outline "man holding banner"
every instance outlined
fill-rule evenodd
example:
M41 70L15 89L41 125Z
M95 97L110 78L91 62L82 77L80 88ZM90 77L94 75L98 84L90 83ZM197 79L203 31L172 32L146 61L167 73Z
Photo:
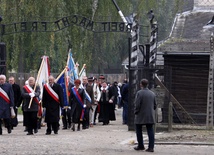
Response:
M6 76L4 75L0 75L0 135L2 135L2 119L4 120L5 126L6 127L7 127L8 134L9 133L11 133L11 122L10 124L11 112L10 114L11 110L9 109L13 108L14 104L14 95L12 87L10 84L6 83Z
M40 96L40 87L35 85L35 79L34 77L30 77L28 80L28 85L24 85L23 88L22 94L23 102L23 109L25 116L25 124L27 128L28 132L27 135L33 135L33 129L35 134L36 133L38 132L37 127L37 115L39 107L39 101L38 97ZM30 106L29 108L29 104L31 104ZM32 97L32 102L31 100ZM37 88L34 88L35 87Z
M55 83L55 79L53 76L49 76L49 83L44 85L42 99L43 107L46 108L45 123L46 121L47 125L46 135L50 135L52 130L54 131L54 134L58 134L59 125L60 115L59 117L60 111L60 107L63 108L64 103L63 94L63 90L61 86L59 84Z

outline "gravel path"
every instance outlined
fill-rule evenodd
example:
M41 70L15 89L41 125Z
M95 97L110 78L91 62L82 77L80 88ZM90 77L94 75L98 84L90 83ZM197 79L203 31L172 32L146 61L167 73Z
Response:
M3 130L3 135L0 136L0 155L37 155L39 154L76 155L129 155L142 154L142 153L133 150L134 144L136 144L136 139L135 132L131 131L128 131L128 127L126 125L122 125L121 115L122 109L118 109L116 112L117 116L117 121L110 122L110 125L104 127L100 122L95 126L88 129L74 132L70 130L60 130L58 135L50 134L52 135L45 135L46 127L42 127L37 134L31 135L30 136L26 135L26 132L23 132L24 128L21 123L13 130L11 134L7 133L6 129ZM168 145L158 145L158 143L163 142L190 142L200 140L200 141L209 139L209 142L214 142L214 138L213 131L209 132L205 131L199 135L198 134L197 130L187 132L182 130L178 132L174 131L170 133L166 132L160 132L156 134L156 139L157 143L154 154L176 154L176 149L179 154L190 154L195 153L208 154L214 151L214 146L203 145L195 147L194 149L189 149L193 146L188 146L172 145L165 143ZM144 136L145 142L147 147L147 136ZM142 152L145 154L150 154L152 153ZM200 139L193 139L197 137ZM182 147L182 150L178 149Z

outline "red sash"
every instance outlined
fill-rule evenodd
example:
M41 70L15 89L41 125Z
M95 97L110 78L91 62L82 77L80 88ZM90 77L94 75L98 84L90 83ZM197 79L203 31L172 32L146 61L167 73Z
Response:
M57 102L60 103L58 94L51 88L49 84L45 84L44 87L47 91L50 96Z
M77 90L74 86L72 89L73 93L81 107L82 107L82 113L81 111L80 121L82 121L84 117L85 110L84 105L84 103Z
M26 93L32 93L33 91L33 89L28 85L26 85L22 87L28 92ZM39 103L39 101L37 97L33 97L33 99L38 105Z
M0 97L4 99L8 104L10 104L10 100L6 92L0 87Z

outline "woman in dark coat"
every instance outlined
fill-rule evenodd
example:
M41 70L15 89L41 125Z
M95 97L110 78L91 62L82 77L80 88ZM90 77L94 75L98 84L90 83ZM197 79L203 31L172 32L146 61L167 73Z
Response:
M100 107L99 122L103 122L103 125L108 125L110 120L115 120L114 105L113 106L114 102L113 104L114 98L113 91L112 89L108 87L106 82L105 82L103 83L102 84L101 90Z
M80 88L81 81L78 79L74 81L75 86L72 89L71 87L70 94L70 103L71 109L72 125L73 123L72 128L72 130L75 131L75 124L77 123L78 125L77 130L80 131L80 124L82 123L84 116L84 110L86 107L86 103L85 90L82 88Z

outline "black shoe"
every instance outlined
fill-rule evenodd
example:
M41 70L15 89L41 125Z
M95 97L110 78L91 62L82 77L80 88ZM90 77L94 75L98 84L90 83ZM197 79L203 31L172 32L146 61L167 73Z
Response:
M0 135L2 135L2 129L0 132Z
M55 131L54 134L58 134L58 131Z
M63 127L62 130L66 130L67 128L68 127Z
M34 129L34 133L38 133L38 129Z
M46 135L50 135L51 133L50 132L46 132Z
M149 148L145 150L147 151L145 152L154 152L154 149Z
M71 129L71 130L75 131L75 125L73 125Z
M24 132L27 132L28 130L26 126Z
M33 135L33 133L32 132L28 132L27 135Z
M85 130L86 128L86 126L83 126L82 129Z
M71 128L71 124L69 124L68 127L69 130Z
M8 128L7 130L9 135L11 132L11 128Z
M145 150L145 147L141 147L137 146L133 148L135 149L133 150L138 150L136 151L141 150Z

